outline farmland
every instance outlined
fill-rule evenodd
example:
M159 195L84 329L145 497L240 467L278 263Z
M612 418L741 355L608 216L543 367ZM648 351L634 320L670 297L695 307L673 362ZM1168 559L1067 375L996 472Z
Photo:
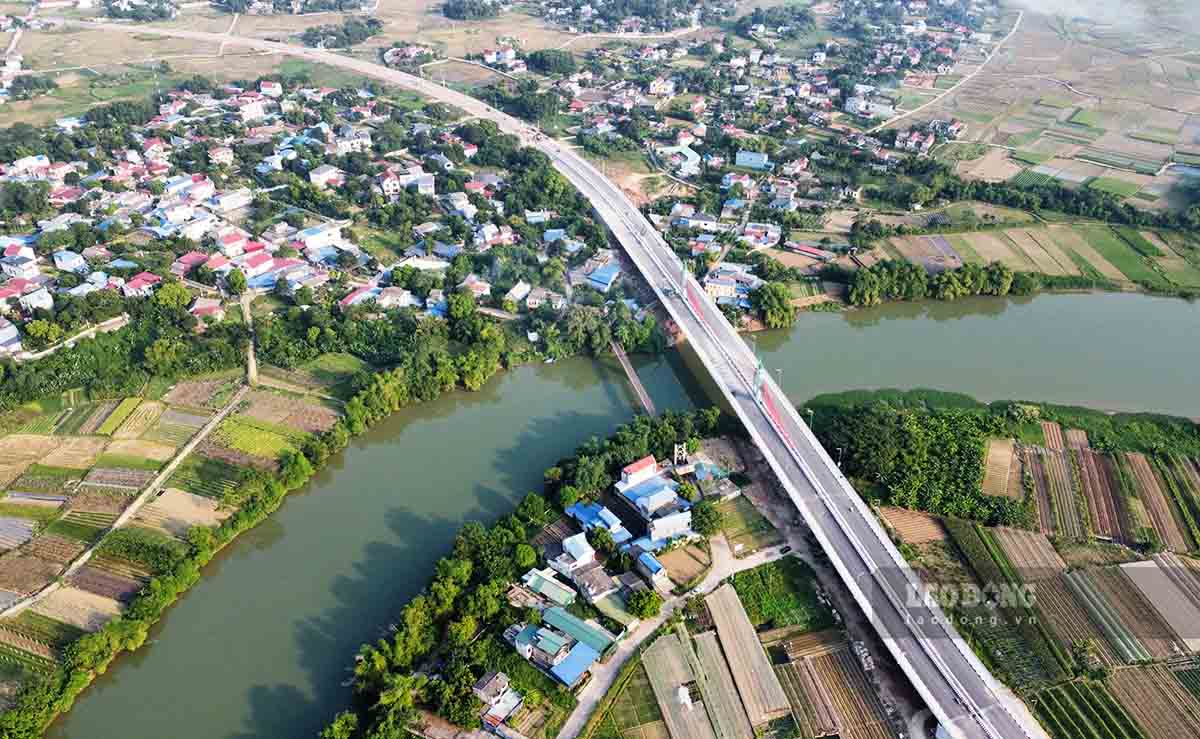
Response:
M135 397L125 398L99 426L96 432L102 435L110 436L134 413L142 399Z
M213 434L214 440L232 449L256 457L269 460L276 460L286 452L296 451L297 445L304 440L305 434L288 428L255 420L242 415L231 415L225 419Z
M1200 621L1200 608L1180 587L1176 580L1165 571L1157 560L1121 564L1120 569L1136 587L1173 631L1174 636L1190 651L1200 650L1200 640L1195 633L1196 626Z
M1154 659L1163 659L1174 654L1175 634L1170 627L1137 589L1125 574L1118 569L1106 568L1094 568L1085 573L1094 590L1102 596L1123 626L1137 637Z
M774 669L787 694L803 736L819 736L831 734L857 739L885 739L893 735L885 712L876 692L848 644L826 634L821 641L814 642L811 648L798 651L789 646L787 650L790 660L787 664L777 664Z
M1086 504L1079 494L1072 464L1067 452L1037 447L1023 447L1024 462L1033 480L1038 503L1039 524L1043 533L1077 541L1085 540L1088 534ZM1058 450L1062 450L1062 438L1060 434L1057 438Z
M1066 565L1045 536L1017 529L997 528L991 532L1023 582L1027 583L1056 577L1066 569Z
M1130 714L1142 726L1148 739L1192 739L1200 735L1200 702L1180 684L1166 667L1156 665L1131 668L1116 671L1110 680L1112 692Z
M1074 682L1041 691L1031 700L1035 713L1054 739L1086 739L1090 737L1112 739L1148 739L1136 721L1122 709L1102 683L1084 682Z
M1152 655L1135 634L1135 629L1129 627L1122 620L1120 614L1113 609L1092 579L1082 572L1075 572L1064 575L1064 581L1077 600L1087 611L1091 620L1103 633L1113 652L1120 661L1128 663L1153 659Z
M732 579L732 583L752 623L756 626L771 624L776 627L785 626L800 626L813 630L826 628L834 623L829 609L817 599L814 576L809 567L794 557L785 558L736 574Z
M776 545L783 541L783 537L743 494L717 505L723 515L722 529L725 537L736 556L746 556L758 550Z
M944 541L946 537L946 532L941 522L935 517L926 513L893 507L882 507L880 512L887 525L893 529L902 541L911 544L923 544Z
M1096 624L1089 615L1088 611L1066 583L1065 576L1060 576L1039 580L1037 584L1036 612L1061 644L1070 645L1081 643L1090 645L1091 651L1103 666L1109 666L1129 661L1123 656L1119 656L1110 645L1105 633Z
M1020 483L1020 464L1014 464L1014 441L1010 439L989 439L985 461L985 471L982 485L984 494L990 495L1019 498L1022 494Z
M1162 482L1144 454L1137 453L1124 453L1122 461L1125 469L1135 482L1138 493L1148 512L1155 532L1163 545L1171 551L1185 552L1197 547L1181 523L1182 515L1164 491Z
M191 493L207 497L220 501L233 492L243 473L241 469L220 459L209 458L197 453L190 455L177 467L167 484Z
M113 434L114 438L125 439L137 439L150 429L165 409L165 405L156 401L143 400L130 414L125 421Z

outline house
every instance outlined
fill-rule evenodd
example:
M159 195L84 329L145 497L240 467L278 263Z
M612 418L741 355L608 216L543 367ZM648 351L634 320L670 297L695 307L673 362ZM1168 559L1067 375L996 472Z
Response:
M470 273L457 287L469 291L477 300L481 298L490 296L491 292L491 284L484 280L474 273Z
M260 83L259 88L260 93L269 97L276 98L282 97L284 91L282 86L279 82L267 80L265 80Z
M233 166L235 159L234 152L232 148L225 146L218 146L209 149L208 154L210 163L221 166Z
M635 568L639 574L643 575L652 586L661 593L670 593L674 586L666 570L663 566L651 552L641 552L635 560Z
M36 260L32 257L21 255L7 256L0 258L0 269L6 277L15 278L32 279L38 276L39 270Z
M53 308L53 299L49 292L43 287L26 294L18 298L18 302L24 311L28 313L38 309L45 310L49 310Z
M211 199L211 203L216 211L223 214L231 212L250 205L253 199L253 192L248 188L243 187L236 190L229 191L215 196Z
M19 330L13 323L6 318L0 317L0 356L10 356L21 351L22 347Z
M602 529L608 532L615 544L622 545L631 539L632 535L624 526L619 517L606 507L598 503L576 503L565 510L566 514L577 521L583 527L585 532L597 529Z
M620 276L620 264L614 259L592 271L587 277L587 284L602 293L608 293Z
M382 289L376 297L376 302L379 307L386 310L408 307L420 307L422 303L420 299L407 289L402 288L395 286L391 286Z
M754 189L754 182L750 175L743 173L736 173L730 172L722 176L721 189L730 189L735 186L739 186L748 193Z
M557 579L556 573L553 569L547 568L542 570L532 569L522 577L522 583L526 589L553 605L568 607L576 601L576 592L571 588Z
M320 189L325 189L331 186L339 186L345 181L345 173L337 167L329 164L324 164L309 172L309 179L311 183Z
M758 171L766 171L770 170L772 166L769 159L769 155L765 153L743 150L738 150L735 160L735 166L752 169Z
M141 272L133 277L122 286L122 291L125 297L149 297L153 292L155 286L162 282L162 278L152 273L146 272Z
M532 285L521 280L504 295L504 301L511 301L515 304L519 305L521 301L525 300L532 290Z
M473 686L473 692L483 705L480 718L485 728L505 737L507 733L501 727L507 719L517 713L523 705L522 695L510 687L508 678L503 672L488 672Z
M86 272L89 268L87 263L80 254L69 250L60 250L53 253L54 267L60 271L77 273L77 274Z
M585 533L579 533L563 539L561 543L561 552L556 554L553 558L548 558L548 564L550 568L567 577L571 577L575 571L589 566L596 563L596 555L594 550L587 540Z
M646 551L656 551L674 540L690 538L695 535L691 530L691 504L677 494L678 483L659 472L655 458L651 454L623 468L621 479L615 484L616 498L631 513L639 518L646 528L646 536L632 543Z
M559 294L541 287L534 287L530 291L525 300L526 307L530 310L535 310L545 304L549 304L554 310L560 310L566 306L566 298Z
M225 316L225 311L222 303L218 298L198 297L189 310L190 313L202 322L206 319L217 321L223 320Z

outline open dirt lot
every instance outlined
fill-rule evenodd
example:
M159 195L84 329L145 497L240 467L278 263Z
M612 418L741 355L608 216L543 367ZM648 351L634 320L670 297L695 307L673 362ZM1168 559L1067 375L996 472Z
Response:
M426 66L424 72L429 78L448 84L458 84L470 86L483 86L504 79L502 75L490 70L471 64L453 61L445 62Z
M87 631L96 631L103 627L105 623L121 613L123 606L116 600L91 593L75 587L67 586L57 590L31 607L34 612L70 624Z
M999 148L989 147L987 154L977 160L961 163L958 167L958 173L965 177L991 182L1001 182L1015 176L1022 170L1022 166L1009 158L1007 150Z
M217 49L210 44L181 39L169 39L158 36L135 34L112 34L98 30L68 28L54 31L25 31L18 49L24 56L24 63L27 68L38 70L90 67L100 67L152 60L165 60L173 64L173 58L180 55L215 54Z
M677 584L686 584L704 572L711 564L708 554L696 546L688 546L675 549L658 557L659 561L667 570L671 580Z
M133 439L122 439L111 442L107 448L107 453L117 455L125 455L160 461L167 461L175 454L175 448L169 445L155 442Z
M33 462L49 453L58 447L64 440L55 437L30 434L12 434L7 436L0 437L0 463L9 463L21 461Z
M145 525L162 530L174 536L183 537L192 526L199 525L212 526L218 524L230 515L232 511L220 511L215 501L174 488L170 488L138 513L135 520Z
M107 440L102 438L84 437L66 438L60 446L41 459L40 464L51 466L84 469L92 466L105 447Z

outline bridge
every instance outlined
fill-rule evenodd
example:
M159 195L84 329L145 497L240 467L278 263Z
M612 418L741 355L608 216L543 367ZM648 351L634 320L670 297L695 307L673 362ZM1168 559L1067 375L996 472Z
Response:
M923 593L920 582L877 521L769 374L764 372L749 348L662 238L623 192L586 160L522 122L468 96L382 65L330 52L257 39L147 26L71 21L76 25L123 33L154 34L250 48L308 59L394 84L463 110L467 115L496 122L501 131L518 135L525 144L538 147L587 199L650 285L762 452L856 600L878 630L889 651L949 735L965 739L1045 739L1046 735L1024 705L995 679L947 621L939 606Z
M656 409L650 396L629 360L622 344L614 338L609 344L612 350L628 379L642 407L649 416L657 415Z

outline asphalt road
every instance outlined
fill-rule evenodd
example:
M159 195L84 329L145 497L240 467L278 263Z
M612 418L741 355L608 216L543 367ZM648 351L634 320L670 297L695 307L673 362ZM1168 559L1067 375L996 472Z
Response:
M587 161L559 143L536 134L527 124L468 96L385 66L320 50L221 34L110 23L75 23L116 32L161 35L272 51L337 67L400 86L460 108L469 115L495 121L503 132L516 134L548 155L558 169L585 195L656 292L746 426L865 613L879 631L887 647L942 724L954 737L1008 739L1046 736L1024 705L998 683L953 629L945 625L945 616L934 603L909 597L919 583L875 519L768 374L756 376L756 359L744 342L631 201Z

